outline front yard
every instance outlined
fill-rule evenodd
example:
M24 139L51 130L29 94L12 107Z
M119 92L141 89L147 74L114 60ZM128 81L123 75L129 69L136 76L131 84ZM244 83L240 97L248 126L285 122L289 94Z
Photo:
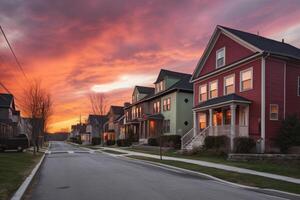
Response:
M165 156L176 157L190 159L206 161L215 163L224 164L237 167L255 170L257 171L271 173L296 178L300 178L300 160L290 161L292 160L284 161L271 161L267 160L247 161L231 161L227 160L227 157L223 156L216 156L204 153L200 153L193 155L182 155L174 150L170 150L162 153ZM126 148L127 150L144 153L159 155L159 151L151 149L138 149L134 147Z
M20 153L15 152L11 153L0 153L0 199L9 199L22 183L25 179L30 173L31 171L40 160L42 154L38 154L34 157L32 153L27 152L25 153Z

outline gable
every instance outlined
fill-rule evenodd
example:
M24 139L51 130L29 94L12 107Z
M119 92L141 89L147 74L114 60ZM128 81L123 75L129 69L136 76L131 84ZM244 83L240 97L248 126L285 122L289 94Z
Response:
M225 33L220 33L210 53L206 59L205 63L203 65L202 69L197 77L204 75L213 71L216 70L216 52L220 49L224 47L225 47L225 65L227 65L246 57L247 57L253 54L254 52L238 43L224 34Z

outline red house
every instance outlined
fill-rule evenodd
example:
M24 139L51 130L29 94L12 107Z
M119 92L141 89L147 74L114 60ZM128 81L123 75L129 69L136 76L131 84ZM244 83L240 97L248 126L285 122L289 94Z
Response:
M288 115L296 113L300 116L300 49L286 43L273 40L257 35L221 26L217 26L204 52L195 69L191 80L194 87L194 105L193 109L194 123L194 128L185 135L182 139L182 147L188 149L202 144L206 135L226 135L230 138L231 150L233 150L233 138L242 136L251 137L260 144L261 152L267 152L272 151L273 143L273 139L276 135L283 119Z

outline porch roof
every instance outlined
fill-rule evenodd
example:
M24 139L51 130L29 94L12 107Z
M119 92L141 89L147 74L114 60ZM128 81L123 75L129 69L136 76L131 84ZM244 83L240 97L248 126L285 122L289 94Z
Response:
M153 114L151 115L144 115L143 118L145 120L151 119L162 120L164 119L164 116L161 114Z
M211 99L208 100L201 103L193 108L194 109L196 109L207 108L216 106L221 105L233 103L243 103L250 104L251 102L251 101L243 97L239 96L235 94L230 94L228 95L227 95Z

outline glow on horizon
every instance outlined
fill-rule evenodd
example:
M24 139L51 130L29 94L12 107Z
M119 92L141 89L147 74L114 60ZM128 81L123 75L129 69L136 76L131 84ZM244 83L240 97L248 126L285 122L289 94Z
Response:
M100 92L104 93L122 89L132 88L137 85L147 86L148 85L154 82L155 75L144 75L140 74L138 75L123 75L119 77L116 81L109 83L99 84L92 86L91 90L95 92Z

